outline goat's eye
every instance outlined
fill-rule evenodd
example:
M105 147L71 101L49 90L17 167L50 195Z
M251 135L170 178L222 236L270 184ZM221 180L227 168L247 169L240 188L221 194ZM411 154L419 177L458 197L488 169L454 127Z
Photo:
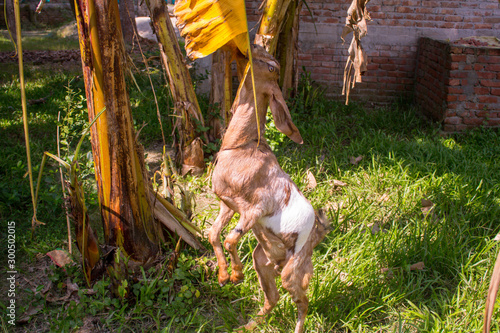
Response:
M269 65L268 66L269 72L274 72L275 68L273 66Z

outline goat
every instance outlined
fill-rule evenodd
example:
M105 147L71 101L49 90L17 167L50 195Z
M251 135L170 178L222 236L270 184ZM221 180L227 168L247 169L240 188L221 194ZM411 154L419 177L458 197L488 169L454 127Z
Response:
M294 141L300 144L302 140L300 133L293 123L287 106L277 82L279 75L279 63L260 46L254 46L252 52L256 77L257 108L259 115L259 121L257 125L251 81L247 77L232 107L233 116L223 139L212 174L212 187L214 192L220 199L220 211L209 232L209 240L213 247L217 258L219 268L218 279L220 286L230 281L236 284L243 280L242 265L237 253L237 244L243 235L251 229L259 243L253 253L253 260L260 284L265 294L265 302L255 319L243 326L251 331L270 312L279 299L275 278L281 273L283 287L291 294L298 310L298 316L295 332L302 332L308 306L306 292L313 270L311 258L313 249L326 235L328 227L327 219L322 211L315 212L312 206L285 172L281 169L276 158L264 139L259 142L257 127L264 133L267 106L270 105L276 127ZM227 270L228 266L220 241L221 230L228 224L236 211L241 215L235 228L230 231L224 242L224 247L231 254L232 272L230 277Z

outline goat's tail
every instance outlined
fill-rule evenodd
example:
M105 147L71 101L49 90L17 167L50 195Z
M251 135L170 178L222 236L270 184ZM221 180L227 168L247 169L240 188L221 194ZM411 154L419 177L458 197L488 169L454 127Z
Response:
M323 239L330 230L331 232L331 227L330 222L323 211L320 209L315 212L315 222L307 241L300 251L299 253L294 254L293 265L298 268L302 266L307 261L310 263L313 250Z
M313 228L309 237L309 241L311 245L311 249L314 249L323 239L330 230L331 232L331 223L322 209L318 209L315 213L315 222Z

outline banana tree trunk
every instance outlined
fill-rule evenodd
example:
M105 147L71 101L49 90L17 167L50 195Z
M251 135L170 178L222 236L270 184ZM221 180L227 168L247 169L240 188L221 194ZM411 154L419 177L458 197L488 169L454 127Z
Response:
M178 142L178 160L182 165L182 174L184 175L190 172L195 175L199 175L203 173L205 167L203 147L203 143L197 130L199 125L204 127L204 122L191 79L178 43L174 28L170 20L167 7L164 0L145 0L150 11L150 15L159 44L163 63L166 69L172 95L175 103L174 110L178 120L176 124L179 133Z
M211 117L209 121L210 128L209 139L213 141L221 138L224 130L228 125L231 118L231 114L230 110L232 105L232 73L231 69L232 53L231 51L224 49L219 49L212 55L211 82L210 104L219 107L219 110L214 110L210 113Z
M291 89L296 90L298 82L298 63L297 59L298 53L298 41L299 19L300 12L302 8L302 0L267 0L264 7L260 26L255 38L255 43L265 47L270 54L277 56L280 62L281 67L280 80L280 85L285 98L288 97Z
M137 142L132 120L128 94L122 67L124 49L117 1L109 0L75 0L77 18L89 116L90 122L104 108L106 109L91 128L91 140L104 234L106 244L120 248L120 251L134 263L143 264L155 257L159 249L158 245L161 229L154 219L146 179L142 149Z
M303 2L300 0L293 0L290 5L287 11L285 23L279 37L279 42L277 46L277 57L279 60L281 68L279 83L285 99L291 96L290 95L294 96L298 88L298 80L299 76L298 69L298 42L299 28L300 14Z
M122 27L124 40L127 47L131 47L133 43L134 34L137 29L135 18L136 13L135 12L134 0L119 0L119 8Z
M278 42L278 38L286 15L293 0L267 0L264 7L259 30L255 37L255 43L264 47L269 54L275 55Z

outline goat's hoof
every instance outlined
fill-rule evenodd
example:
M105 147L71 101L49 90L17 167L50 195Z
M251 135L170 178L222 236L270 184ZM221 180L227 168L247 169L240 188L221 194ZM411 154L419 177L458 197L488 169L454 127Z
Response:
M230 279L233 284L236 285L242 282L243 282L244 278L244 274L240 272L239 272L231 275Z
M247 324L242 327L243 328L247 331L253 331L258 325L258 323L254 320L252 320L247 323Z
M222 276L219 276L218 281L220 286L223 287L225 285L226 285L230 278L229 279L229 275L225 274L227 275L220 277Z

